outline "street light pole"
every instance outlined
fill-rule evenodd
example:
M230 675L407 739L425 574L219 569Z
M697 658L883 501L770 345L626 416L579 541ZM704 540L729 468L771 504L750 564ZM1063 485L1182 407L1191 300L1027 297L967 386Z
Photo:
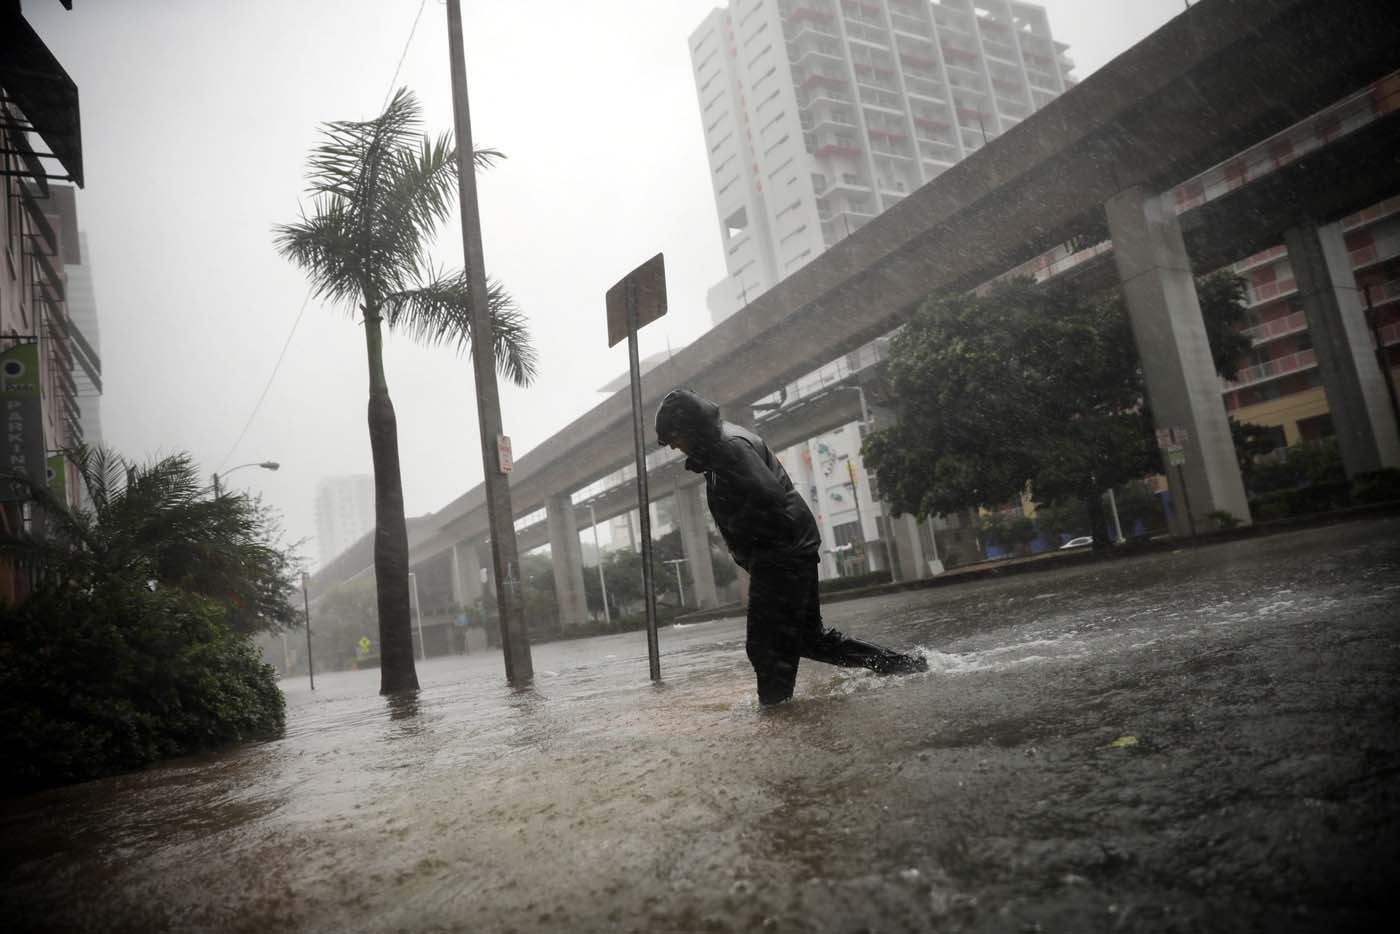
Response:
M858 538L861 545L863 559L866 561L866 572L872 571L868 545L864 531L862 511L860 507L857 480L854 465L848 457L847 462L848 473L856 514L858 529Z
M243 468L256 466L269 471L277 471L280 467L280 463L272 461L265 461L261 462L251 462L235 466L223 472L222 476L227 477L230 473ZM219 498L221 491L220 484L221 474L215 471L212 475L212 485L215 500Z
M419 661L426 661L425 644L423 634L421 608L415 572L410 571L408 575L419 640Z
M664 562L673 566L673 570L675 571L678 588L680 607L685 608L685 596L683 582L680 565L688 559L681 558L668 560Z
M311 633L310 624L309 601L307 586L307 573L302 571L302 585L305 614L305 623L307 639L307 657L310 688L314 692L314 666L311 648Z
M594 506L591 501L588 505L593 532L598 574L604 611L605 623L610 626L611 621L605 577L602 565L602 555L599 543L598 528Z
M467 276L472 336L471 346L494 574L506 677L511 686L524 687L533 680L533 668L527 633L521 617L519 600L514 588L519 562L508 478L501 468L500 452L505 442L496 380L492 321L489 311L474 166L460 0L447 0L449 48L465 272Z

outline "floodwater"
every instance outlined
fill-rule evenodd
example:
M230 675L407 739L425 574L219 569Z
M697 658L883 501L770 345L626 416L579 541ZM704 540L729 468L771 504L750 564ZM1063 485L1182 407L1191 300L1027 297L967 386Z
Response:
M285 682L289 712L286 738L0 804L0 919L7 930L164 931L1316 931L1382 929L1400 856L1400 519L1380 519L1054 572L828 605L827 622L861 637L926 653L929 673L887 678L804 663L793 703L759 710L737 619L663 629L663 686L648 682L644 633L536 646L534 689L509 691L498 652L421 664L422 691L412 704L380 699L375 671Z

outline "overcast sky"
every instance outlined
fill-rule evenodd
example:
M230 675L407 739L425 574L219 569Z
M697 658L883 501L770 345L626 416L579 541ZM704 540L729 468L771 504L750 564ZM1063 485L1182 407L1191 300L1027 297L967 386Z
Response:
M367 376L363 336L345 309L308 305L269 393L243 439L235 446L308 294L304 275L274 253L270 228L297 217L307 155L324 120L372 118L384 100L421 0L80 0L66 13L57 0L24 0L23 11L80 87L86 187L78 196L79 223L88 235L101 327L106 441L136 460L187 450L210 472L268 458L282 463L278 473L246 468L228 479L231 486L260 493L283 513L288 540L308 539L301 553L316 562L313 492L322 476L371 472L365 415ZM530 317L542 364L540 380L527 391L502 386L503 417L518 457L603 399L595 390L627 368L626 346L606 347L603 298L607 287L657 250L666 252L671 313L641 333L641 354L683 346L708 328L704 291L725 274L686 38L716 4L711 0L463 0L475 144L501 148L509 159L478 177L486 263ZM482 478L470 360L389 338L385 366L398 417L407 511L412 516L440 509ZM1184 9L1183 0L1047 0L1051 25L1085 77ZM416 91L433 132L451 128L445 4L426 0L397 82ZM439 233L440 262L460 266L460 229L455 219Z

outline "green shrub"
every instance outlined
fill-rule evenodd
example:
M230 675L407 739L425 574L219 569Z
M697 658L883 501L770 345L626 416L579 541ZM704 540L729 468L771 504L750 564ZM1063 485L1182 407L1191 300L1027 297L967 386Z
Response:
M1227 530L1236 528L1241 525L1241 521L1228 510L1213 510L1206 513L1205 517L1213 522L1216 528L1222 530Z
M1298 516L1344 508L1352 504L1351 483L1343 482L1319 483L1297 489L1281 491L1257 497L1250 501L1251 514L1256 522Z
M1383 468L1378 470L1357 474L1354 479L1353 497L1356 502L1365 504L1387 502L1400 500L1400 468Z
M284 728L285 703L271 667L261 662L251 641L225 625L226 609L216 602L172 588L149 589L133 583L114 583L87 590L67 589L38 592L20 607L0 609L0 729L10 766L0 780L0 792L12 794L141 767L160 758L197 752L231 742L278 736Z
M892 579L889 570L883 570L845 577L833 578L819 582L819 593L827 593L855 589L882 584L890 583Z

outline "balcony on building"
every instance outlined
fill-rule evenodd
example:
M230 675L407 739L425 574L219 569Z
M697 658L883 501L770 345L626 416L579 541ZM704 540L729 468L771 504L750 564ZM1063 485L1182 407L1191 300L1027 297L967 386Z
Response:
M976 68L977 62L979 57L975 51L952 44L945 40L942 44L942 48L945 65L950 69L958 69L968 74L975 75L979 74ZM950 72L950 81L953 76Z
M845 198L840 204L851 204L853 196L858 199L868 197L873 190L866 178L859 173L842 171L827 175L815 172L812 176L814 192L817 198L819 212L824 209L835 210L836 199Z
M852 21L882 30L884 25L881 18L879 4L868 0L842 0L841 5L842 11L848 23Z
M1234 381L1221 379L1223 391L1233 393L1292 375L1315 369L1317 365L1316 354L1313 349L1308 348L1269 359L1256 364L1240 368ZM1238 405L1250 404L1235 397Z
M833 24L835 19L835 13L824 0L788 0L780 5L780 11L785 21L795 24L809 22L820 24Z
M792 65L804 66L808 63L825 61L843 65L845 60L840 51L839 40L807 33L789 43L789 60Z
M901 12L891 2L890 7L890 24L893 29L902 33L918 36L928 35L929 29L928 22L916 14Z

